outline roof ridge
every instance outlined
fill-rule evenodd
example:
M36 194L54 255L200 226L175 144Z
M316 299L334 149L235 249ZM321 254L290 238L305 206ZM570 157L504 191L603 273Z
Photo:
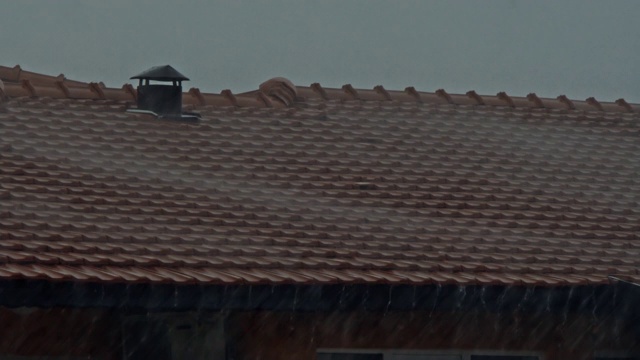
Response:
M63 73L56 76L28 71L23 70L19 65L15 65L14 67L0 66L0 80L6 84L11 82L18 83L26 80L33 84L42 85L48 85L52 86L56 83L62 82L67 86L78 86L83 87L89 83L67 79Z
M389 90L378 84L373 89L355 88L348 83L339 88L326 88L317 83L306 86L299 86L282 77L277 77L263 82L257 90L236 94L227 89L218 94L201 92L198 88L191 88L183 93L183 104L194 107L207 105L241 107L289 107L302 99L314 99L324 101L354 101L361 102L372 101L423 104L439 104L481 106L496 106L516 108L537 108L567 110L609 112L640 112L640 104L632 104L621 98L613 102L601 102L592 97L582 100L573 100L564 95L553 98L540 98L534 92L524 96L511 96L504 92L500 92L495 95L483 95L471 90L463 94L449 94L443 88L431 92L419 91L412 87L408 87L403 90ZM102 99L135 102L137 93L131 84L124 84L122 88L108 88L102 83L89 83L69 80L62 74L55 76L25 71L18 65L12 67L0 66L0 82L3 86L2 95L9 98L26 97L43 97L77 99Z

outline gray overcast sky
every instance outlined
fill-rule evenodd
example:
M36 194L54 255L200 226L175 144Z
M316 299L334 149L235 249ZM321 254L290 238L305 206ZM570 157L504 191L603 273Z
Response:
M215 92L228 88L238 92L256 89L261 82L276 76L285 76L300 86L320 82L323 86L338 87L349 82L357 88L370 88L381 83L388 89L403 89L409 85L428 92L442 87L449 92L462 93L472 89L482 94L494 94L501 90L513 95L525 95L530 92L549 97L565 94L576 100L594 96L601 101L621 98L640 103L640 1L476 1L380 1L376 0L274 1L113 1L0 1L0 64L8 66L19 64L26 70L54 74L63 73L69 78L87 81L103 81L110 86L121 86L131 76L154 65L170 64L192 79L185 87L199 87L202 91Z

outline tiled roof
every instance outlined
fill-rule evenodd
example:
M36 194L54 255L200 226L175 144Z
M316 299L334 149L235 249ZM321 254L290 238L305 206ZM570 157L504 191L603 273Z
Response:
M99 83L83 83L0 66L0 278L95 281L99 282L228 283L327 283L563 285L607 283L607 274L640 281L640 121L637 104L569 100L565 95L554 99L495 95L428 93L409 88L403 91L354 89L350 84L340 89L295 85L281 77L264 82L256 92L207 94L193 88L183 95L185 106L202 114L199 123L165 121L124 111L135 103L135 88L110 89Z

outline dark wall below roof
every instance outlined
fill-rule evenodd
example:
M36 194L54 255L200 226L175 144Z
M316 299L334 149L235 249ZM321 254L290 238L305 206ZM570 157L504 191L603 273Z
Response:
M597 314L621 313L630 316L640 316L640 311L635 304L640 303L640 291L634 288L615 286L585 286L548 288L534 287L472 286L349 285L243 285L223 286L123 284L110 284L32 281L0 281L0 306L17 307L84 307L117 308L133 312L139 311L222 310L274 310L278 311L321 312L362 310L373 311L445 310L464 311L478 310L507 313L520 311L538 313L587 312Z

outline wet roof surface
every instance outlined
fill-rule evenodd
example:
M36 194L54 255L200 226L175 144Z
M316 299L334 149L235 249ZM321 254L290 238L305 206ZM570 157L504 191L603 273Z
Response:
M88 84L0 67L4 99L0 101L0 278L17 278L111 282L213 283L328 283L561 285L607 283L607 274L640 281L640 181L637 176L640 165L639 117L634 104L559 99L513 98L502 93L495 96L451 95L444 92L388 91L381 87L370 90L295 86L283 78L264 83L258 91L244 94L204 94L193 88L183 96L185 104L202 115L198 124L165 121L124 111L136 100L132 86L109 90L99 83Z

